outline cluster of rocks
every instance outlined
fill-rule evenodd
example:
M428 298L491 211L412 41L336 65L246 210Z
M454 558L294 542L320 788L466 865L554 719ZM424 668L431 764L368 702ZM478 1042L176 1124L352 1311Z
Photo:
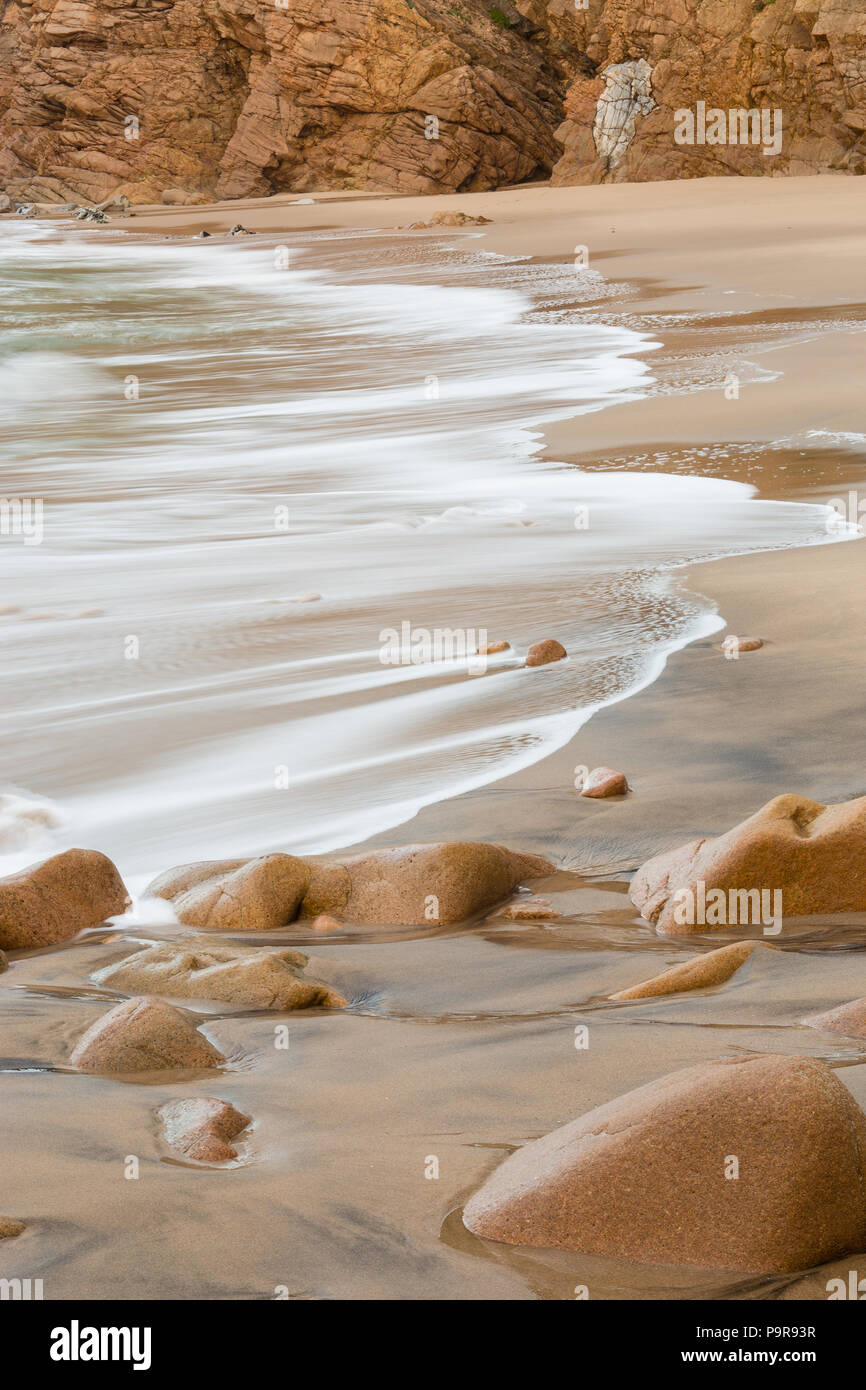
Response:
M72 217L76 220L104 224L110 221L109 212L121 218L129 215L130 202L126 196L111 197L96 205L81 205L76 201L60 201L40 202L16 201L6 193L0 193L0 214L14 214L22 218L51 217Z
M797 1271L866 1247L866 1116L828 1065L808 1057L772 1055L707 1063L673 1073L614 1100L516 1151L499 1166L466 1204L462 1218L470 1231L487 1240L655 1262L764 1273ZM787 916L866 911L866 798L831 807L793 795L778 797L729 833L660 855L638 870L631 897L662 934L681 933L671 908L678 892L697 888L783 888ZM776 949L768 943L745 939L708 952L608 997L613 1001L639 1000L722 986L756 954ZM866 1039L866 997L802 1019L808 1027ZM706 922L686 930L707 931Z
M489 225L493 220L482 215L472 215L462 211L441 211L426 221L415 221L397 230L422 230L435 229L441 227L455 227Z
M467 921L508 896L520 882L554 872L551 863L539 856L514 852L502 846L480 842L446 842L384 849L343 859L300 857L277 853L246 860L215 861L182 866L157 877L147 888L148 895L168 899L181 922L203 930L266 931L332 912L357 925L406 926L450 925Z
M334 913L353 923L402 926L462 923L507 897L521 881L553 872L552 864L539 856L519 853L491 843L455 841L384 849L343 859L295 856L277 853L246 859L201 862L175 868L155 878L145 893L171 901L179 921L199 929L261 932ZM95 850L71 849L0 881L0 947L16 950L54 944L124 913L131 900L113 862ZM208 943L190 958L190 974L225 973L228 964L238 979L243 958L237 951L231 960ZM281 961L284 973L300 962L291 951ZM161 948L155 948L148 967L158 972Z
M771 1055L701 1064L657 1079L526 1145L503 1162L468 1201L462 1217L469 1230L486 1240L650 1261L765 1273L795 1271L866 1247L866 1118L831 1068L811 1057ZM194 930L268 932L299 921L317 929L340 929L344 924L435 925L472 921L528 880L552 874L552 863L481 841L404 846L341 859L279 854L182 866L156 878L147 893L170 901L179 920ZM209 937L193 936L140 949L94 972L93 982L134 996L109 1009L79 1037L68 1062L82 1072L133 1079L214 1073L227 1059L202 1031L202 1017L168 1003L163 996L226 1002L246 1008L285 1010L344 1007L346 1000L329 985L304 974L309 958L293 948L233 945ZM632 898L663 935L680 935L670 909L676 893L701 881L718 888L781 886L788 916L866 910L866 798L831 807L791 794L776 798L727 834L672 850L644 864L632 883ZM95 851L70 850L0 882L0 943L14 950L58 942L124 911L129 897L113 864ZM173 1101L157 1111L166 1142L175 1153L196 1164L236 1164L236 1140L253 1122L225 1100L208 1096ZM618 1003L722 986L769 943L749 940L726 944L609 996ZM859 1039L866 1037L866 997L803 1018L805 1025ZM504 910L516 921L556 917L550 898L521 896ZM19 1234L22 1223L0 1218L0 1236ZM736 1183L726 1168L733 1154L739 1167ZM603 786L611 769L595 769Z

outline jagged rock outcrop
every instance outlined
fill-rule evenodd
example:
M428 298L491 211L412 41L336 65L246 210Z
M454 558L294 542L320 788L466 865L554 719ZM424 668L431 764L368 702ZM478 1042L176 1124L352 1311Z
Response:
M854 0L721 0L709 5L677 0L588 0L587 10L574 10L569 34L595 70L572 81L566 96L566 120L556 134L565 151L553 174L557 184L687 177L728 174L797 174L833 170L857 173L866 172L866 15ZM617 65L631 66L632 105L639 105L632 140L600 146L594 130L599 101L616 97L625 116L626 75ZM730 110L764 110L773 129L754 142L749 122L749 143L730 139ZM695 118L694 143L676 140L679 111L690 111ZM767 137L779 128L779 152L765 154L776 142ZM714 109L726 114L725 124L709 119ZM642 59L651 71L633 80ZM552 0L548 11L559 10L558 0ZM705 120L698 119L702 101Z
M61 198L82 195L96 201L120 190L135 202L160 201L162 189L180 187L228 198L331 186L400 189L410 193L486 188L548 174L559 154L553 133L562 118L565 69L522 33L524 22L507 0L501 0L501 24L480 0L356 0L350 5L337 0L204 0L152 0L144 10L127 0L8 0L0 25L0 185Z
M0 18L0 188L35 201L101 200L123 192L134 202L159 202L166 188L226 198L339 187L428 192L480 190L552 174L557 184L723 175L866 170L866 14L851 0L588 0L584 10L564 0L354 0L150 0L144 9L127 0L5 0ZM778 152L768 153L769 138L730 141L730 110L781 112ZM678 112L697 114L698 102L705 106L690 143L677 142ZM726 112L724 137L712 113Z

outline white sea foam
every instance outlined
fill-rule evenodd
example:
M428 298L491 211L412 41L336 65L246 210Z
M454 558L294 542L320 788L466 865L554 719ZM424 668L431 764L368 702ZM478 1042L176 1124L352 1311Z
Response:
M166 864L281 847L310 852L334 849L406 821L422 806L513 773L567 743L594 712L655 680L669 653L721 625L705 600L679 591L673 571L693 559L828 540L825 507L759 501L745 483L628 470L584 472L538 460L542 422L571 416L576 450L584 413L652 391L652 340L628 330L569 320L575 287L567 272L512 266L462 253L450 260L413 242L384 263L375 238L310 239L291 248L288 271L275 268L276 238L237 245L145 242L3 224L7 279L0 350L7 474L21 493L45 499L45 538L39 547L0 546L0 592L22 612L4 627L5 702L0 717L8 775L63 804L59 843L92 844L113 856L138 889ZM470 629L513 645L478 675L466 659L391 667L381 663L382 632L408 622L413 629ZM521 667L526 645L550 634L566 644L569 660L536 672ZM85 623L70 619L92 607L102 612ZM311 591L322 595L315 604L289 601ZM542 289L546 314L530 312Z

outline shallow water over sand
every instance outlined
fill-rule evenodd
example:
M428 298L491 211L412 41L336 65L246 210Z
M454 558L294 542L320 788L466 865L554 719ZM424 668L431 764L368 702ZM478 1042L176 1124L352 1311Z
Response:
M678 588L674 568L692 559L827 539L824 508L754 500L749 486L719 478L580 471L536 459L541 422L651 391L654 342L646 334L576 319L579 304L602 302L611 289L592 271L515 264L477 252L475 239L315 235L304 241L150 241L5 223L0 388L5 493L43 505L41 543L8 534L0 545L1 620L6 693L2 714L6 785L50 800L59 823L48 833L7 839L6 870L50 849L83 842L108 852L135 887L172 862L277 848L325 852L399 825L428 803L493 782L564 745L594 710L639 689L659 673L669 652L719 626L711 604ZM540 672L521 669L527 645L550 634L564 642L570 661ZM476 645L506 639L512 649L481 664L471 659ZM382 660L392 631L404 645L393 665Z
M760 951L723 986L697 993L613 1004L603 997L728 939L725 933L688 945L662 940L636 918L621 883L597 883L562 875L539 885L564 917L548 924L514 924L499 916L460 932L323 943L304 930L268 934L268 943L299 942L310 955L309 971L336 984L350 1001L348 1010L276 1015L188 1001L228 1063L205 1079L131 1082L63 1070L71 1044L118 996L89 982L90 974L138 944L101 931L56 950L19 958L0 982L3 1006L4 1206L29 1224L24 1235L2 1246L2 1276L44 1279L46 1298L312 1299L570 1299L585 1285L593 1298L774 1298L795 1276L755 1276L500 1246L470 1236L459 1219L462 1202L510 1150L596 1105L668 1071L718 1056L780 1051L825 1058L862 1104L866 1104L866 1050L861 1042L801 1026L805 1015L866 988L861 956L823 948L845 935L804 937L797 950ZM218 1096L254 1117L239 1165L214 1168L178 1163L162 1138L155 1111L167 1101L202 1094ZM288 1021L289 1048L274 1047L275 1025ZM574 1046L578 1026L589 1029L589 1047ZM167 927L139 939L172 938L180 929ZM138 1159L138 1178L125 1177L130 1157Z
M533 453L541 420L652 389L652 339L573 320L573 273L512 265L422 241L312 237L276 280L273 239L241 245L126 242L2 226L11 238L4 327L17 318L25 351L2 379L6 493L45 498L44 543L2 540L3 638L5 778L52 803L60 822L9 851L7 865L74 841L107 850L134 885L171 862L275 847L328 849L396 826L419 805L473 785L491 794L459 832L577 852L572 784L496 807L494 780L567 742L596 706L628 694L658 674L667 652L706 633L696 660L733 675L709 637L719 623L710 601L680 589L675 568L690 559L827 540L826 506L754 501L752 487L683 449L658 476L622 464L597 474L540 463ZM312 973L345 993L349 1009L282 1016L189 1001L227 1065L206 1078L133 1083L68 1070L73 1042L118 996L89 977L138 945L186 934L145 907L138 925L98 930L53 950L17 955L0 979L3 1210L28 1223L23 1235L2 1245L0 1276L44 1279L46 1299L572 1299L583 1285L594 1298L777 1298L792 1281L490 1246L462 1228L460 1206L500 1158L521 1143L669 1070L719 1056L779 1050L824 1057L866 1104L866 1051L859 1042L802 1027L803 1017L865 992L863 921L811 923L712 991L613 1004L605 997L729 938L667 942L637 918L622 879L560 876L535 885L563 916L537 924L492 917L459 930L346 930L324 939L301 927L244 942L301 945ZM560 667L524 672L507 654L476 675L465 660L431 670L380 663L379 632L401 625L482 629L522 650L539 636L559 635L572 654ZM254 1118L241 1163L224 1169L180 1164L163 1143L156 1109L193 1094L220 1096ZM583 803L599 823L619 811L639 818L646 837L658 834L643 787L626 804ZM127 376L138 376L139 401L122 399ZM289 1048L275 1047L275 1027L288 1021ZM579 1025L589 1026L590 1047L574 1047ZM756 449L756 485L769 472Z

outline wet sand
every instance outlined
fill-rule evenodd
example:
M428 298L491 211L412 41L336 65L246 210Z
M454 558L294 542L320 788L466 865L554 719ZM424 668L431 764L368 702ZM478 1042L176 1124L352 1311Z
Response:
M866 1107L866 1044L801 1026L803 1017L866 993L866 922L825 921L787 926L776 953L758 952L720 988L613 1005L603 998L732 938L727 931L681 943L658 939L627 899L627 873L659 849L727 828L779 791L834 801L866 793L862 762L863 545L857 541L697 564L679 572L682 586L710 597L733 633L763 636L763 649L727 661L718 634L678 651L652 686L595 716L567 748L509 779L431 807L372 843L480 837L547 854L567 872L531 885L563 915L547 923L512 923L499 914L457 931L347 931L318 941L304 928L267 935L268 944L298 944L311 955L310 970L347 995L349 1010L278 1017L192 1004L229 1063L203 1082L127 1083L61 1070L73 1042L116 997L87 984L88 976L131 946L113 932L92 933L60 949L15 956L3 976L3 1211L29 1223L25 1234L0 1246L0 1275L44 1278L45 1298L568 1299L584 1284L593 1298L776 1298L797 1276L761 1278L498 1247L472 1237L459 1222L459 1205L506 1152L599 1104L678 1067L717 1057L779 1050L825 1058ZM454 205L495 218L480 245L545 259L566 258L583 242L605 274L637 286L603 311L648 328L665 344L653 371L670 374L670 394L612 408L547 431L547 456L580 466L673 469L688 446L706 445L705 472L753 482L762 497L828 501L866 484L866 441L840 442L838 433L858 433L866 338L858 323L866 289L858 182L830 178L545 190L540 188L445 199L342 199L287 209L286 202L136 215L129 231L178 232L228 224L391 227ZM160 1104L192 1094L218 1095L255 1119L242 1159L231 1169L192 1168L170 1157L154 1116ZM622 767L633 790L626 800L586 802L573 789L573 769L578 765ZM726 399L721 384L732 360L778 375ZM707 389L675 394L678 363L706 363ZM144 942L180 934L176 927L140 928ZM274 1047L275 1023L289 1022L289 1050ZM577 1024L589 1024L590 1047L575 1048ZM139 1178L124 1176L129 1156L139 1158ZM824 1297L820 1272L809 1287Z

